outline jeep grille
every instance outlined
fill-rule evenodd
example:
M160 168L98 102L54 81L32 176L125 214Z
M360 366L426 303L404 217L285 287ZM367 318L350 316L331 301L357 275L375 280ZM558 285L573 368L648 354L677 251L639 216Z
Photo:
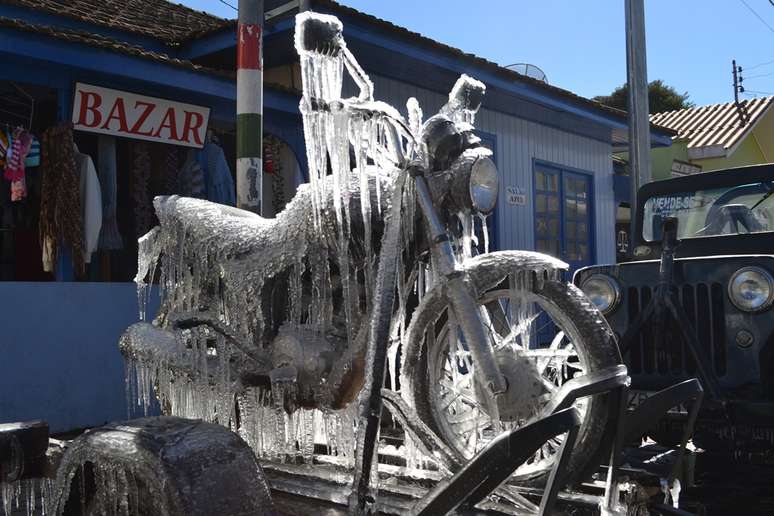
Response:
M726 347L724 304L725 300L725 288L719 283L682 284L676 287L680 301L691 323L696 329L701 352L706 353L715 372L719 376L725 375L727 369L726 360ZM632 374L694 375L696 371L695 362L679 330L679 322L670 318L665 329L664 338L659 342L654 342L653 319L648 323L640 334L633 339L627 362ZM628 323L632 323L640 311L647 305L653 294L653 290L650 286L629 287L626 296Z

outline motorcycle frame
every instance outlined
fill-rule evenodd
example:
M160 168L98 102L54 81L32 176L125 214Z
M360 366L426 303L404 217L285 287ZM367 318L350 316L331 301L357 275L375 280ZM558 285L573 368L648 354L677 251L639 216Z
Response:
M393 194L392 211L386 223L381 249L387 249L397 237L400 227L400 211L403 185L407 175L414 183L417 200L427 228L432 262L443 281L450 307L458 322L463 337L477 366L474 370L475 379L484 386L487 397L486 404L495 419L498 413L497 401L508 389L507 383L497 364L481 312L476 302L474 289L452 246L451 238L443 224L432 198L426 177L427 167L419 160L408 160L402 150L401 132L409 141L409 149L419 145L401 123L381 112L388 135L398 153L397 160L401 170L396 176ZM350 508L357 514L368 514L374 510L376 499L372 491L371 480L378 442L378 432L382 409L381 389L385 378L390 323L394 298L394 288L398 265L396 260L388 260L382 255L379 262L366 359L367 373L361 395L361 408L359 423L362 433L358 440Z

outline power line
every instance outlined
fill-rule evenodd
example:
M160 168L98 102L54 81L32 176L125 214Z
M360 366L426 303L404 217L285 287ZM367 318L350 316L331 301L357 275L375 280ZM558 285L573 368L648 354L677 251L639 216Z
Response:
M753 8L749 6L745 0L740 0L740 2L758 18L773 34L774 32L774 27L773 27L762 18Z
M224 0L217 0L221 3L235 10L236 11L238 11L237 7L229 3Z
M746 93L756 94L763 95L774 95L774 92L768 92L752 90L745 90Z
M771 64L774 64L774 60L770 60L772 61L769 61L757 64L753 66L747 67L746 68L747 72L748 71L764 66Z
M744 78L747 80L759 78L766 77L773 75L774 75L774 72L768 72L770 73L761 74L748 77ZM749 70L749 69L750 68L746 69Z

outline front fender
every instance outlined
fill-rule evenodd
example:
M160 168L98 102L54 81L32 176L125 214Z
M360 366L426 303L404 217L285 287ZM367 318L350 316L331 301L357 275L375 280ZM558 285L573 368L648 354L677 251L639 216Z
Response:
M466 280L474 290L475 297L495 287L511 273L533 276L540 282L547 279L558 280L563 272L569 269L568 264L551 256L531 251L499 251L484 254L465 260L462 265ZM439 282L425 295L413 314L408 328L404 335L402 346L401 385L405 386L411 384L406 379L411 377L418 366L422 350L420 344L423 340L419 333L431 319L438 316L437 311L427 308L436 306L440 299L446 296L445 283Z

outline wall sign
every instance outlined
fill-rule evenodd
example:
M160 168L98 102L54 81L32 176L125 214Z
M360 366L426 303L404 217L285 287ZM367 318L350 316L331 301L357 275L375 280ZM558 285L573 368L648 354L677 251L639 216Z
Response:
M141 95L80 83L76 83L72 115L72 121L75 130L98 133L199 148L203 146L210 112L209 108Z
M526 195L523 188L511 186L506 187L506 199L508 204L518 206L527 206L527 200Z
M679 177L699 173L701 173L702 169L701 165L696 165L691 163L675 159L672 163L671 168L671 173L672 177Z

